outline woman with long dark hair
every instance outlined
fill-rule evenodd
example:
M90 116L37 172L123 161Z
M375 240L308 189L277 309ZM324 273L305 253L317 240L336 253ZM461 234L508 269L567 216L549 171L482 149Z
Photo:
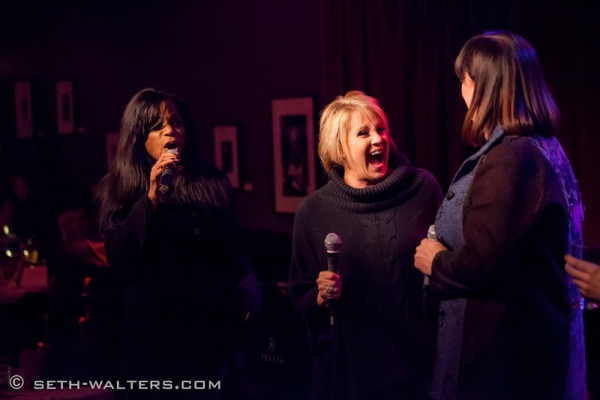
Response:
M183 396L217 398L225 388L229 361L234 358L245 321L257 310L257 281L242 257L237 224L233 212L230 196L231 186L225 174L201 158L182 103L171 95L152 89L144 89L135 95L126 107L122 120L119 145L110 170L96 188L100 228L106 239L107 254L110 266L119 270L127 281L120 347L121 378L129 380L156 380L160 382L161 389L139 391L140 397L147 398L159 397L178 398ZM168 167L176 175L165 193L159 189L162 174ZM182 390L182 380L191 381L192 390Z
M457 173L437 214L435 226L439 243L425 238L415 253L415 266L431 278L431 292L441 297L437 352L431 399L583 399L585 395L585 359L580 294L563 268L563 254L568 252L570 240L581 239L583 212L580 192L570 164L555 135L559 122L558 110L546 84L534 50L522 37L508 32L489 32L474 37L467 42L456 59L455 71L462 83L462 95L468 108L462 131L464 141L480 149L465 161Z

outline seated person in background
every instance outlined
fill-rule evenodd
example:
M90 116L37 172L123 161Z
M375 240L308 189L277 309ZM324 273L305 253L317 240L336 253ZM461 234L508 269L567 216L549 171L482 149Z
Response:
M106 379L117 379L118 330L121 321L124 285L116 273L108 268L104 243L101 239L92 204L93 195L87 187L79 185L66 185L61 191L64 196L60 202L62 206L56 224L60 233L60 242L53 244L48 252L47 263L50 280L51 309L46 319L46 341L50 343L49 350L42 363L42 375L44 379L85 379L89 378Z
M54 193L50 193L41 186L39 180L40 172L33 170L26 172L18 172L13 175L9 183L8 191L1 205L0 218L1 228L8 226L10 232L16 234L20 242L25 243L32 240L40 253L41 257L45 257L59 239L56 223L58 215Z
M13 222L14 216L13 204L10 198L6 197L1 200L0 207L0 227L6 226L11 227Z
M596 264L576 258L570 255L565 255L565 269L572 278L574 283L578 286L583 296L596 301L600 301L600 266Z
M108 267L104 243L99 234L99 230L91 204L92 194L87 189L83 189L87 191L80 194L80 199L73 201L66 206L66 210L58 216L58 225L61 235L61 242L57 247L57 252L69 258L76 259L88 265L98 267Z
M38 221L36 209L37 202L36 197L33 193L29 178L22 173L17 173L12 178L10 182L9 192L2 202L0 214L0 220L3 226L5 225L9 227L10 231L16 233L20 240L24 241L37 234L39 230L35 223Z
M50 247L47 256L47 263L54 308L51 314L70 326L69 330L75 331L79 317L84 313L84 300L82 296L84 289L84 282L86 277L95 277L107 270L108 265L103 241L99 237L99 232L92 206L92 194L90 190L83 186L76 185L63 188L64 196L62 210L56 222L60 232L61 240Z

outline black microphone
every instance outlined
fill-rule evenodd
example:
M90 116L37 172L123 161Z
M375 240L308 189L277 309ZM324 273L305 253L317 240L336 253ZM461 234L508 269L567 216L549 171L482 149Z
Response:
M429 228L427 234L427 238L430 240L434 241L438 241L437 236L435 230L435 226L433 223ZM430 280L429 276L425 275L423 281L423 289L426 290L429 288L430 284Z
M326 237L324 241L327 252L327 267L328 271L332 272L337 273L338 269L338 262L339 252L342 244L342 240L337 234L333 233L329 233ZM331 309L331 313L330 320L332 326L335 325L335 317L333 304L330 304Z
M173 162L166 165L162 173L159 186L159 190L163 195L171 189L172 179L176 171L176 164L177 163ZM166 153L173 153L176 157L180 157L178 152L177 149L169 149Z

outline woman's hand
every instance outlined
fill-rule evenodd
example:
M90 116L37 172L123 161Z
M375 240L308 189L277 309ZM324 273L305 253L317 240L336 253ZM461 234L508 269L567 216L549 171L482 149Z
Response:
M565 267L566 272L572 277L573 281L579 288L583 296L592 299L596 301L600 301L600 266L590 262L578 259L569 255L565 255L564 258L566 262Z
M338 300L340 297L342 289L342 282L341 277L337 274L330 271L321 271L317 280L316 281L318 288L317 303L320 305L327 305L327 303L333 300Z
M152 168L150 174L150 187L148 193L148 197L152 203L155 210L159 199L162 194L159 190L159 187L162 174L164 170L167 165L173 162L177 162L180 160L176 153L167 151L168 149L164 148L162 154ZM182 168L181 166L177 166L176 170L177 174Z
M421 271L424 275L430 276L432 272L432 263L435 256L439 251L447 250L447 248L437 241L425 238L421 241L420 245L416 248L416 252L414 258L415 261L414 266Z

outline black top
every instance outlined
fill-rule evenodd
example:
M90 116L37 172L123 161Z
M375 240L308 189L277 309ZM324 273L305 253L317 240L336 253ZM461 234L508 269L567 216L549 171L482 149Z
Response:
M397 382L421 379L425 373L424 341L421 296L423 275L413 267L415 248L426 235L429 225L433 223L442 195L439 185L430 173L410 166L405 156L393 152L390 156L390 166L393 170L381 183L362 189L351 188L343 180L343 169L338 166L331 171L330 180L324 187L306 197L295 217L292 260L289 278L291 300L309 327L309 345L313 351L318 352L318 347L330 339L329 309L317 305L317 286L315 282L320 271L327 269L324 240L329 232L336 233L343 241L339 255L339 271L342 281L342 291L338 306L339 343L343 342L340 357L346 365L344 384L348 397L365 396ZM313 385L326 385L313 374Z
M164 196L154 212L149 199L144 195L131 208L114 233L107 241L107 254L111 267L119 269L128 281L121 338L121 367L124 378L133 379L172 379L176 381L183 379L214 381L223 379L225 360L234 353L236 338L248 312L254 313L258 308L258 282L241 255L235 225L229 216L221 210L212 210L205 207L203 212L180 204L175 196ZM209 396L209 391L193 393Z

